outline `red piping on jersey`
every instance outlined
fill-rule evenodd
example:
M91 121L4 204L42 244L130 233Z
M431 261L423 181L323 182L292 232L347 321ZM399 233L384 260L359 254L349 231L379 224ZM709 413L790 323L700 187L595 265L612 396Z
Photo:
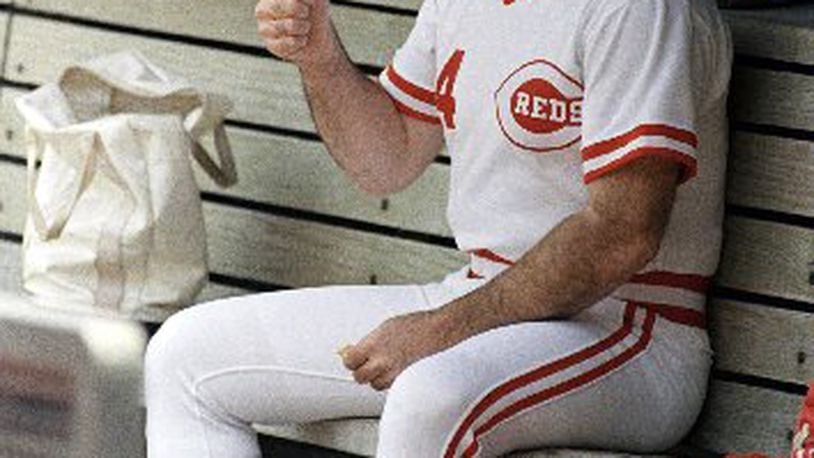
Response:
M584 91L584 87L583 83L568 74L557 65L549 60L543 59L536 59L525 63L515 70L507 77L504 80L495 92L495 94L499 93L507 83L509 81L518 73L530 66L541 63L551 67L562 76Z
M682 152L668 148L660 147L643 147L634 150L604 166L586 173L584 177L584 183L589 184L602 176L619 169L637 159L644 157L660 157L677 163L682 166L681 174L679 178L679 184L683 184L697 175L697 163L696 159Z
M635 140L643 136L661 136L684 143L694 148L698 147L698 137L692 132L667 125L655 124L645 124L639 126L628 132L619 136L593 144L582 149L582 158L586 161L615 151L631 143Z
M386 75L391 82L399 89L408 95L420 101L433 106L435 105L436 96L435 93L427 89L421 87L409 81L398 74L392 65L389 65L386 70Z
M462 456L468 458L475 456L480 446L479 439L493 429L502 422L528 409L557 397L564 395L588 384L609 374L622 366L646 350L651 340L656 316L653 311L648 310L642 328L642 333L636 343L614 358L592 369L566 381L521 399L515 402L494 415L479 427L474 430L471 444L465 448ZM632 331L632 313L626 313L625 322L619 335L626 337ZM635 309L635 305L629 304L631 306Z
M453 458L467 431L471 429L477 419L502 398L524 387L579 364L604 352L621 342L632 332L633 323L636 307L634 303L629 302L626 307L622 326L606 338L588 347L514 378L500 385L492 390L471 409L456 430L446 448L444 458ZM499 416L504 417L509 411L514 413L527 407L516 408L517 402L500 412L491 418L482 426L476 429L473 444L467 447L463 456L471 456L477 449L477 439L492 427L484 430L484 425L488 425ZM579 382L580 376L561 383L541 393L545 393L553 389L564 390L564 392L551 395L550 397L569 391L575 388L570 386L575 381Z
M440 124L440 120L438 117L425 114L414 109L410 107L391 96L390 98L393 102L395 107L399 112L418 120L429 123L434 124Z

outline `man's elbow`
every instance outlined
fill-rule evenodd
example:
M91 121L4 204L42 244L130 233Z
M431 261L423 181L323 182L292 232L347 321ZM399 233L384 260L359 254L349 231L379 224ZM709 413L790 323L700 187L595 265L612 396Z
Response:
M356 180L358 186L361 191L370 196L377 198L385 198L402 190L407 186L400 183L396 180L383 180L380 178L372 178L368 179L362 179Z
M363 173L353 178L360 190L369 195L379 198L384 198L404 190L414 182L418 175L402 164L367 170Z
M654 260L659 253L663 236L663 231L659 230L647 229L649 230L633 231L624 245L623 251L620 255L621 261L619 274L626 279L630 276L644 269L650 262Z

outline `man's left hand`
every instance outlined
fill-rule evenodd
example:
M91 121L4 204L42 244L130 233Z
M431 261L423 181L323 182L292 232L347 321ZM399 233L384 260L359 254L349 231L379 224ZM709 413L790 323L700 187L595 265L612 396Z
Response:
M379 391L388 389L399 374L416 361L446 349L452 344L443 330L443 316L437 311L422 311L388 319L358 343L341 351L340 354L346 367L353 372L354 379L361 384L370 384L372 388Z

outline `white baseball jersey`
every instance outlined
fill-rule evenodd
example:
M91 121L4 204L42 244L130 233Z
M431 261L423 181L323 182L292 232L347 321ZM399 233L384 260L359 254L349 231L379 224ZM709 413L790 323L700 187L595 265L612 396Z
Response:
M613 295L624 299L703 308L705 292L719 259L727 133L725 105L731 62L730 39L713 0L425 0L411 35L379 80L400 111L419 120L443 125L452 167L448 219L459 247L472 254L471 276L490 278L512 264L568 216L587 206L589 184L641 157L660 156L681 165L682 175L674 210L657 258Z

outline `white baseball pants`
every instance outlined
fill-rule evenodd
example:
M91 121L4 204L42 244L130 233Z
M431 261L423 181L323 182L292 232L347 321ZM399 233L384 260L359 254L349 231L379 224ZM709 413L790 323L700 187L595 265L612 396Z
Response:
M261 455L251 423L305 422L346 417L381 416L378 458L495 457L517 449L569 446L645 452L669 448L688 432L702 406L711 359L706 331L698 324L698 312L676 307L631 303L609 297L570 320L531 322L494 329L411 365L384 394L355 383L335 352L347 343L355 343L389 317L439 306L482 285L484 280L467 279L462 271L437 284L418 286L329 287L248 296L209 303L186 310L169 319L149 344L146 360L147 437L149 458L256 458Z

